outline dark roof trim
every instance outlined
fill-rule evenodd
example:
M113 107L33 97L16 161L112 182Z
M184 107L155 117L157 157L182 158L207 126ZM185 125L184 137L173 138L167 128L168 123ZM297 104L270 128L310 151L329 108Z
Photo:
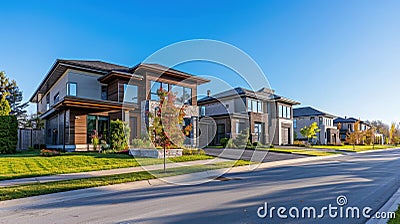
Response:
M192 81L197 83L198 85L203 84L210 82L210 80L203 78L187 73L179 71L175 69L169 68L168 67L156 64L150 64L142 63L137 65L130 69L131 72L138 70L136 69L141 69L153 71L157 73L167 74L173 76L184 79L187 81Z

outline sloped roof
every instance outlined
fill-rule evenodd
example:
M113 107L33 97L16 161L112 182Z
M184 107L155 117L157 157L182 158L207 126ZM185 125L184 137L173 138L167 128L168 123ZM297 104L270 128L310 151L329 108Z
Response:
M303 107L299 108L294 108L293 111L293 117L297 117L312 116L325 116L334 118L335 116L317 109L316 109L312 107Z
M97 60L70 60L58 59L57 61L60 63L65 63L70 65L74 65L78 66L83 67L94 69L101 70L109 72L113 70L124 71L128 71L129 69L129 67L124 66L106 62L101 61Z
M39 94L43 94L47 92L62 75L69 68L82 70L91 72L95 74L98 74L100 79L105 78L108 74L112 73L116 73L128 76L130 75L137 78L142 78L137 75L133 74L136 69L140 69L142 68L155 70L159 72L164 72L187 80L196 82L197 84L201 84L211 81L200 77L196 77L190 74L186 73L157 64L148 64L142 63L130 68L130 67L115 64L101 61L97 60L75 60L57 59L51 68L30 99L30 102L37 102Z
M335 123L354 123L358 121L358 119L352 117L348 118L345 118L339 117L335 119L334 122Z
M242 87L235 87L237 88L227 90L216 94L212 96L208 96L198 100L198 103L202 103L215 100L218 99L235 96L236 95L252 97L259 99L266 100L273 100L288 103L294 105L300 104L300 103L294 100L278 95L274 93L275 91L271 89L267 88L263 88L257 91L250 90Z

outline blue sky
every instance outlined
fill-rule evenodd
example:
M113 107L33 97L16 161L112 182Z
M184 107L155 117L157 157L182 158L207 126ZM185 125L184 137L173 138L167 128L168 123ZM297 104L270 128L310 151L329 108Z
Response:
M272 87L280 94L340 116L352 116L364 119L380 119L386 122L399 121L400 104L396 97L400 80L400 1L366 1L362 0L342 1L198 1L70 1L1 1L0 6L1 11L0 30L0 70L4 70L10 77L16 80L23 91L25 100L29 98L56 58L79 59L96 59L131 66L143 60L151 54L161 48L179 41L201 38L223 41L238 47L251 56L260 66L266 75ZM185 71L200 75L211 75L217 73L231 82L233 86L240 83L229 70L213 65L189 64L181 66Z

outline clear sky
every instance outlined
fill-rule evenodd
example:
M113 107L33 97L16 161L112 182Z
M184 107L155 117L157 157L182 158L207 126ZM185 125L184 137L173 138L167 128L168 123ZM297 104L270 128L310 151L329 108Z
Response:
M10 78L14 78L24 92L24 99L28 100L53 63L57 58L76 59L97 59L129 66L135 65L160 48L179 41L197 38L213 39L226 42L238 47L250 55L260 66L266 75L272 87L280 94L339 116L352 116L363 119L380 119L387 122L400 120L400 103L397 99L400 80L400 1L337 0L333 1L282 1L106 1L90 0L46 1L1 1L0 38L0 70L4 70ZM210 75L217 71L229 77L229 70L225 73L214 66L196 66L184 65L185 71L200 75L205 74Z

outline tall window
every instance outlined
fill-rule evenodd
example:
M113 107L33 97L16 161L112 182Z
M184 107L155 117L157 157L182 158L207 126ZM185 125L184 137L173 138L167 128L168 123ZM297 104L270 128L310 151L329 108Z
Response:
M206 114L206 110L205 106L201 106L200 109L200 114L201 116L205 116Z
M67 96L77 96L77 83L69 82L67 84Z
M60 99L59 94L60 93L56 93L56 94L53 99L53 104L57 104L55 103L59 102Z
M129 84L124 84L124 102L133 103L138 103L138 86Z
M154 81L151 81L151 97L150 95L151 100L158 101L159 101L159 98L157 92L159 89L163 89L167 91L169 90L168 85L167 83L158 82Z
M103 100L107 100L108 98L108 92L107 94L108 90L108 86L104 85L102 85L101 88L101 99Z
M293 126L295 130L297 127L297 120L295 118L293 121Z
M190 88L185 87L176 85L171 85L170 87L170 91L175 95L176 99L175 103L180 104L192 105L192 89Z
M291 117L291 107L282 105L279 105L278 109L279 117L283 118L287 118L290 119Z
M248 108L248 112L262 113L263 111L263 102L259 100L252 99L248 99L248 105L247 103Z
M49 110L50 108L50 94L49 92L46 96L46 110Z

